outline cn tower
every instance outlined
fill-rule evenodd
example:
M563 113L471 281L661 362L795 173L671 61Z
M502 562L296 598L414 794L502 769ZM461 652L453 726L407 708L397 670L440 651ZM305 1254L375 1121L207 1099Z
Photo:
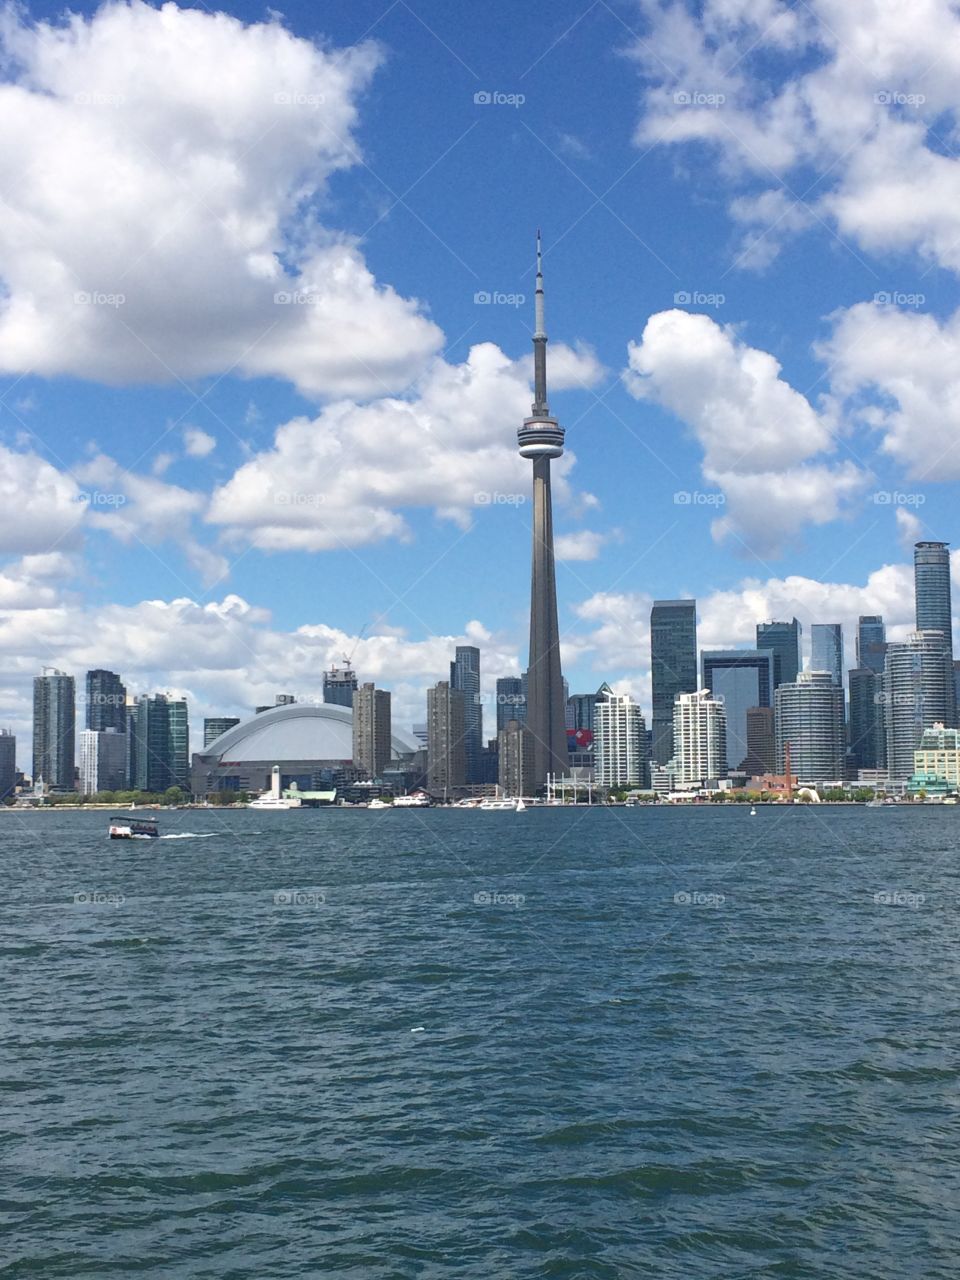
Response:
M564 698L560 656L552 513L550 460L563 454L564 430L548 410L546 379L546 343L541 241L538 229L534 348L535 366L535 396L531 413L518 431L519 453L533 462L533 534L530 633L526 725L533 737L535 786L543 786L549 776L568 772Z

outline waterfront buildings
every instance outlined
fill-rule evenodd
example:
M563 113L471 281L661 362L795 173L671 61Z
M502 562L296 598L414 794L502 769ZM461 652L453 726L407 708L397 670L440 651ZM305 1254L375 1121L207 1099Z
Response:
M353 694L358 685L358 679L355 671L351 668L350 663L346 662L345 666L340 668L333 663L330 670L323 673L323 702L329 704L352 708Z
M186 791L190 790L190 782L187 704L184 700L158 694L153 696L143 695L128 709L128 772L131 787L156 794L176 785Z
M726 704L712 696L709 688L697 691L678 695L674 709L674 745L673 772L676 785L681 786L700 783L725 777L727 773L726 737Z
M884 669L886 646L885 626L881 615L860 615L858 622L856 649L857 666L871 670L877 673L882 673Z
M778 772L784 773L787 743L790 748L791 773L802 783L841 780L844 775L844 763L846 750L843 691L826 672L801 671L793 681L782 683L776 690L774 696Z
M595 773L597 784L612 788L643 787L648 785L648 763L646 753L646 724L640 708L628 695L617 695L605 687L594 708L593 731Z
M457 645L454 658L450 665L450 686L463 694L465 725L464 745L466 764L466 779L469 784L479 783L481 779L481 755L483 748L482 709L480 663L480 649L474 646Z
M0 801L12 795L16 786L16 737L12 732L6 729L0 729Z
M33 679L33 776L34 787L41 779L50 790L73 792L75 784L75 678L52 668L45 668L42 674Z
M715 698L725 703L725 752L728 766L734 769L745 768L749 750L747 715L751 708L771 707L774 684L774 652L768 649L741 649L737 650L704 650L701 655L701 688L710 690Z
M209 717L204 719L203 744L205 749L220 736L241 722L238 717Z
M942 632L947 646L952 654L952 618L949 544L944 542L922 541L916 544L914 550L916 627L918 632Z
M697 655L696 600L658 600L653 603L650 620L652 701L652 760L661 765L667 764L674 754L674 704L678 694L693 692L697 690Z
M112 729L121 734L126 732L126 689L120 677L114 672L102 669L93 669L86 673L85 689L86 703L85 727L90 730L101 731Z
M955 709L952 659L941 630L914 632L906 642L888 644L882 688L886 738L887 769L892 779L908 779L913 771L914 753L919 747L924 730L938 723L951 726L955 723Z
M354 766L362 771L371 779L380 779L391 760L392 727L391 718L391 694L387 691L375 688L373 683L367 682L353 692L352 717L352 758Z
M884 713L883 672L864 666L850 669L848 675L849 697L849 750L853 766L858 769L883 769L886 765L886 735Z
M540 788L549 776L567 773L567 752L564 699L560 655L553 530L550 462L563 454L564 431L550 412L547 399L545 322L541 243L538 231L535 302L534 363L534 400L530 414L518 432L519 453L533 463L533 550L531 588L530 637L526 723L534 737L534 785Z
M519 677L501 677L496 682L496 724L498 733L508 725L512 719L522 723L525 719L525 707L523 691L523 680Z
M756 649L761 650L770 650L773 654L773 687L774 691L781 683L794 682L801 667L801 638L802 628L800 622L794 617L791 622L775 621L757 624L756 629Z
M530 796L534 790L535 753L532 733L523 723L513 719L498 733L498 781L501 791L507 796Z
M919 777L935 778L947 783L954 790L960 788L960 729L947 727L942 724L935 724L923 731L919 746L914 755L914 775Z
M128 751L127 734L112 727L103 730L85 729L79 733L79 792L84 795L92 795L100 792L125 790L128 785Z
M450 687L449 682L441 681L427 691L428 761L428 788L432 793L446 797L466 785L465 714L463 693Z
M835 684L843 686L843 642L842 627L840 623L816 623L811 626L811 670L828 672Z

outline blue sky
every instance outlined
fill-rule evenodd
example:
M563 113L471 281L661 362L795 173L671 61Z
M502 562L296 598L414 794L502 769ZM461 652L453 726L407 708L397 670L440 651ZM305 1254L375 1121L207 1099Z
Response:
M949 371L960 342L952 325L960 244L950 52L957 22L946 4L925 0L914 24L893 14L851 16L831 0L796 7L773 0L477 6L356 2L288 6L279 18L252 4L211 10L80 5L70 34L52 4L6 18L4 73L17 137L0 154L5 213L0 214L0 442L8 452L3 686L7 721L24 734L30 677L40 664L114 666L140 691L171 685L190 695L197 714L235 711L287 686L308 696L326 660L355 643L359 670L394 689L409 722L455 639L481 634L491 677L523 660L528 585L527 477L513 455L532 327L533 230L544 230L552 401L575 459L557 493L556 528L567 555L559 570L566 673L575 689L617 680L648 704L648 600L692 593L705 603L701 637L710 644L747 642L756 620L793 609L808 624L882 610L901 631L910 624L908 544L915 535L951 539L960 405ZM460 435L454 387L475 344L487 345ZM352 487L350 456L376 457L384 473L378 504ZM263 306L264 280L277 290L308 286L304 304ZM414 434L397 429L396 401L413 407ZM274 433L301 418L278 462ZM211 615L230 638L224 651L207 634ZM478 292L527 298L478 305ZM41 496L24 515L17 506L31 486Z

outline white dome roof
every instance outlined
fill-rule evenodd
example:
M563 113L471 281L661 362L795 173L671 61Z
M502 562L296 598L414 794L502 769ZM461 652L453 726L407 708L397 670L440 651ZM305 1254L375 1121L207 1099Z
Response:
M352 760L352 709L332 704L291 704L276 707L259 713L224 733L203 749L202 755L219 757L221 762L272 761L321 761ZM405 733L393 732L391 744L393 757L414 752L422 745Z

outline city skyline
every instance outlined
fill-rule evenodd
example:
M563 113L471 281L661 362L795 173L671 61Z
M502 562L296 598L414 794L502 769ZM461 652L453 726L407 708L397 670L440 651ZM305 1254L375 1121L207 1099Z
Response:
M28 768L33 676L43 667L118 670L136 693L168 689L188 699L196 722L270 700L278 687L317 697L316 674L349 653L365 679L392 683L397 721L412 724L459 644L483 649L485 685L526 667L528 597L515 549L530 536L529 478L513 435L531 397L529 234L540 220L561 291L552 303L564 343L551 347L551 392L574 441L554 475L561 651L571 689L591 690L607 679L651 715L648 616L652 599L697 597L701 648L743 647L757 621L783 619L842 624L849 656L858 615L883 614L894 643L912 631L907 542L950 536L956 443L950 325L956 294L950 234L925 238L888 208L885 232L839 223L835 205L784 206L729 140L763 123L739 82L697 87L698 64L675 65L672 80L646 60L669 36L652 10L631 31L600 6L588 18L564 0L545 18L512 11L506 50L498 14L432 15L428 31L400 6L387 15L359 0L349 13L293 6L269 25L168 8L164 27L142 6L122 25L114 11L81 2L72 35L49 2L11 18L10 110L30 138L37 106L80 122L79 153L44 134L40 153L53 190L77 190L51 220L26 186L0 219L38 218L31 254L0 252L6 295L0 469L10 495L0 539L0 658L5 674L2 722L16 732L21 765ZM269 214L222 186L183 210L182 236L162 236L155 217L178 196L165 146L203 168L217 140ZM864 67L846 69L864 134L878 144L934 119L937 95L901 107ZM747 19L722 36L732 55L762 57L768 34ZM226 65L239 75L234 103L212 107L196 85ZM130 165L130 204L111 202L99 177L101 165ZM862 15L895 64L916 37ZM731 126L697 175L683 162L721 119ZM804 59L785 57L775 94L811 88ZM163 144L155 165L135 143L146 105ZM841 64L844 34L828 23L817 34L826 67ZM607 74L574 102L569 78L600 64ZM890 364L886 351L944 350L943 361ZM250 231L246 256L223 241L224 222ZM184 74L156 81L160 46ZM897 161L908 170L929 152L915 140ZM839 147L830 182L853 181ZM687 46L693 52L708 28L694 17ZM42 62L45 43L61 55L55 67ZM368 24L381 47L358 44Z

